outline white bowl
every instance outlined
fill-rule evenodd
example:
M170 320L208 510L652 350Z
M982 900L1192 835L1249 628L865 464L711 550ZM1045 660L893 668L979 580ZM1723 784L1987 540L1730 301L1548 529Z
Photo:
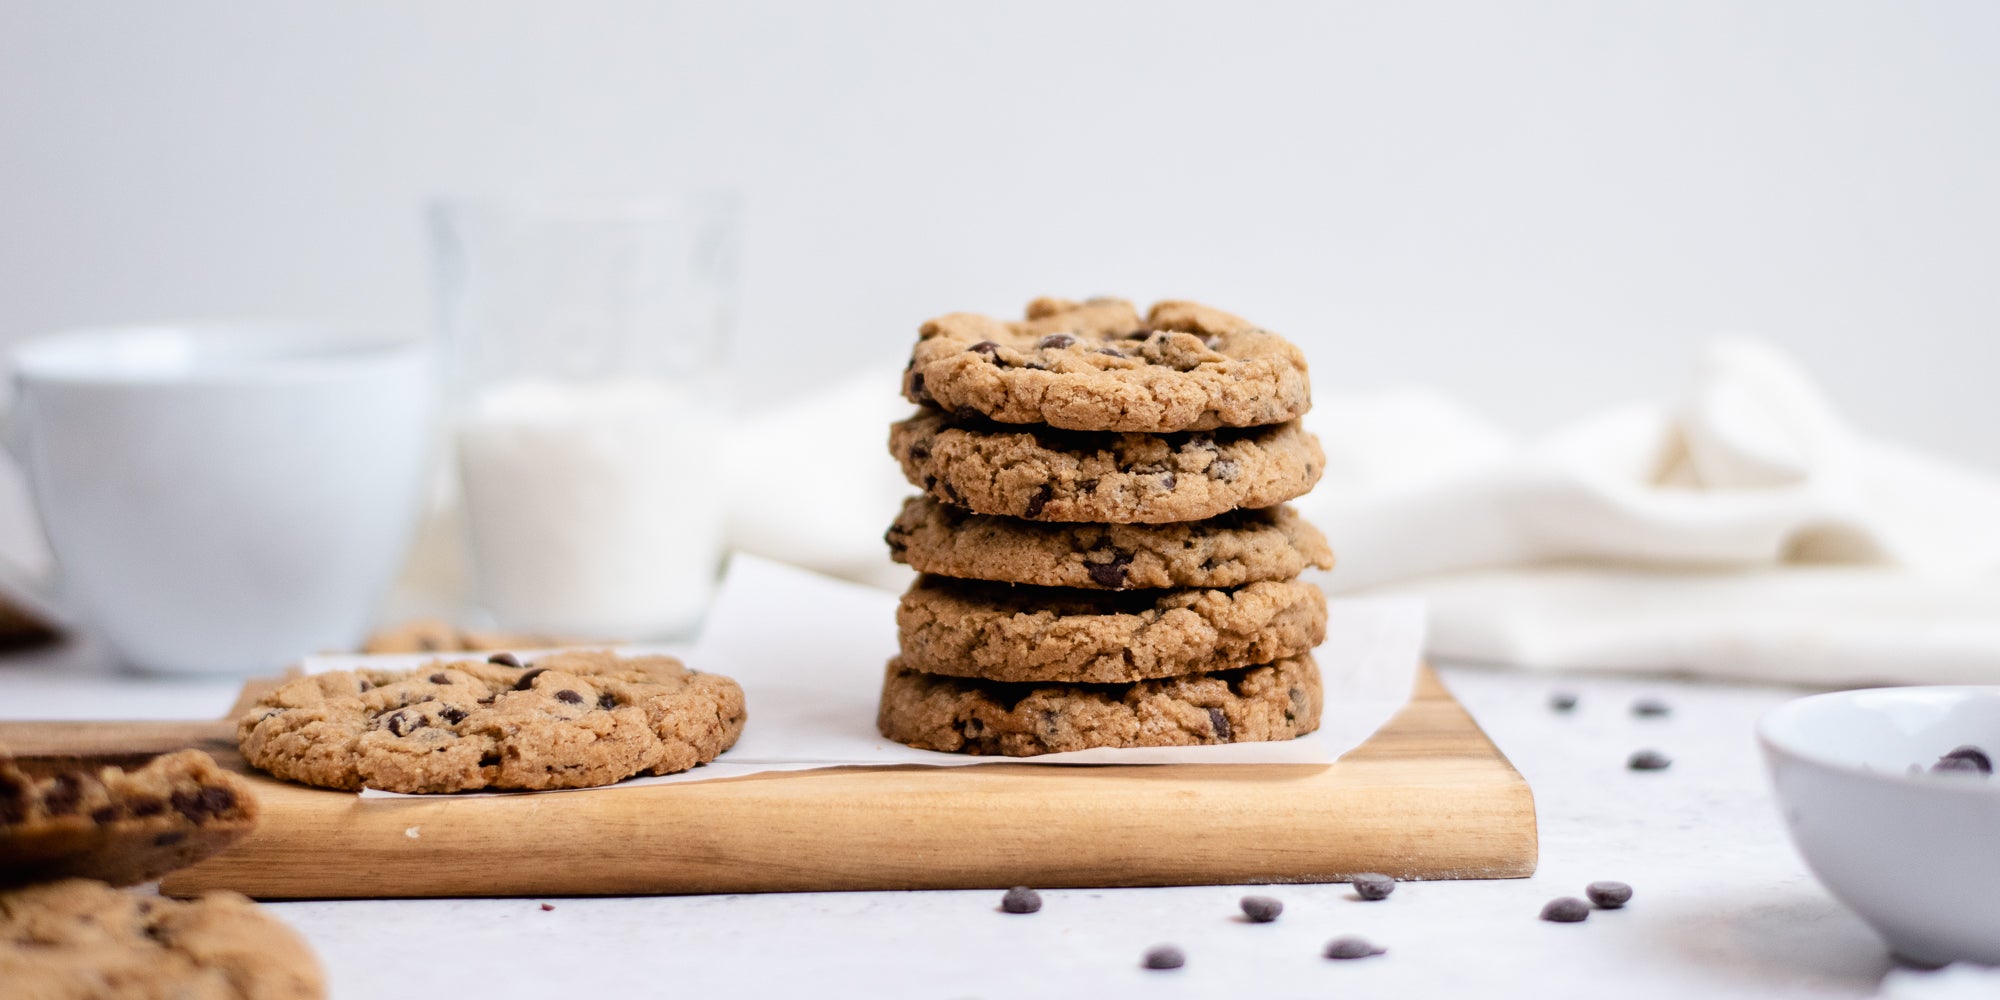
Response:
M1910 773L1912 764L1924 770L1950 750L1970 743L2000 758L2000 686L1890 688L1830 693L1793 700L1766 715L1757 729L1792 838L1813 872L1832 894L1874 927L1900 957L1926 966L1964 960L2000 965L2000 777L1959 774Z

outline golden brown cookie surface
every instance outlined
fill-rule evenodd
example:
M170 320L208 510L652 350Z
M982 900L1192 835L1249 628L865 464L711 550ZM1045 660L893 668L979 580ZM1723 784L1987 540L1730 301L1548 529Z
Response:
M1282 338L1229 313L1185 301L1158 302L1143 320L1129 302L1111 297L1080 302L1044 298L1029 304L1025 320L1005 321L961 312L925 322L904 376L903 395L915 402L1011 424L1043 424L1064 429L1159 433L1274 424L1294 420L1310 408L1309 378L1303 353Z
M609 784L634 775L676 773L713 759L735 742L745 721L743 693L733 679L687 669L679 660L663 656L620 657L607 651L564 651L515 666L507 653L490 660L439 660L417 669L336 671L294 679L263 698L237 722L239 743L250 764L292 781L340 789L374 788L400 792L572 788Z

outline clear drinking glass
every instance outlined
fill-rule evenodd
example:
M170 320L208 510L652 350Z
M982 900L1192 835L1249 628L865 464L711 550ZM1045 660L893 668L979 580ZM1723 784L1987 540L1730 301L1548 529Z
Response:
M432 215L447 351L451 423L476 602L503 627L591 637L661 638L686 634L704 611L723 554L725 513L720 445L739 215L734 197L715 195L644 202L439 202Z

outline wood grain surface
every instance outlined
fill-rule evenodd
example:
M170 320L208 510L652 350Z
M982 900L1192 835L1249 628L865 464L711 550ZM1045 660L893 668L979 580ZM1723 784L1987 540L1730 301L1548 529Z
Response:
M1533 873L1537 858L1536 818L1530 788L1448 692L1426 669L1411 703L1373 738L1331 766L1201 765L1066 767L1008 764L956 767L840 768L651 787L467 798L371 799L280 782L249 771L234 747L230 722L0 722L0 741L34 764L77 759L129 760L192 745L252 777L265 810L259 829L230 850L164 880L162 891L180 896L225 887L263 898L312 898L641 894L884 889L1119 886L1335 881L1366 870L1419 879L1522 877Z

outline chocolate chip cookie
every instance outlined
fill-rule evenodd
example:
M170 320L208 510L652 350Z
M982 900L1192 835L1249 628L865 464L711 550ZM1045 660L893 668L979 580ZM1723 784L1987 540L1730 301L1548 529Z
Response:
M334 671L295 679L267 695L238 721L238 739L248 762L277 776L313 785L350 790L365 787L402 792L447 792L487 788L524 789L576 788L608 784L636 775L674 773L707 762L735 743L746 718L742 689L730 678L688 670L679 660L662 656L619 657L604 651L570 651L546 655L519 667L504 653L491 660L440 660L419 669Z
M1317 439L1294 422L1268 427L1161 435L1067 431L958 420L931 408L891 426L890 448L908 480L939 501L981 513L1055 522L1156 523L1203 520L1237 509L1270 507L1309 491L1323 471L1325 460Z
M0 992L9 997L109 1000L312 1000L326 996L322 973L312 952L295 932L242 895L218 891L187 902L119 890L97 881L71 879L0 893Z
M972 513L920 496L906 499L902 512L885 536L893 558L922 572L951 577L1043 586L1106 590L1233 587L1256 581L1290 579L1309 567L1331 569L1334 557L1323 535L1288 506L1236 511L1203 521L1161 525L1108 525L1040 522Z
M199 751L188 750L159 757L130 772L114 767L63 770L44 776L28 775L12 759L0 755L0 886L79 876L125 885L149 881L214 854L248 833L256 823L259 808L248 784Z
M1323 700L1318 668L1308 655L1266 665L1122 685L1053 685L1011 684L937 676L909 669L900 658L889 663L878 714L878 729L886 738L924 749L985 755L1023 756L1102 747L1177 746L1290 739L1317 729Z
M1003 321L970 314L951 314L925 323L904 376L903 394L913 401L1013 424L1043 424L1064 429L1160 433L1273 424L1294 420L1311 406L1307 364L1301 351L1284 339L1231 314L1182 300L1157 303L1142 321L1129 302L1108 298L1082 302L1045 298L1029 304L1025 321Z
M1014 682L1118 683L1228 669L1305 654L1325 638L1326 600L1316 586L1296 580L1258 582L1235 588L1112 593L1014 586L927 576L919 578L902 597L897 614L903 662L911 669L938 674Z

